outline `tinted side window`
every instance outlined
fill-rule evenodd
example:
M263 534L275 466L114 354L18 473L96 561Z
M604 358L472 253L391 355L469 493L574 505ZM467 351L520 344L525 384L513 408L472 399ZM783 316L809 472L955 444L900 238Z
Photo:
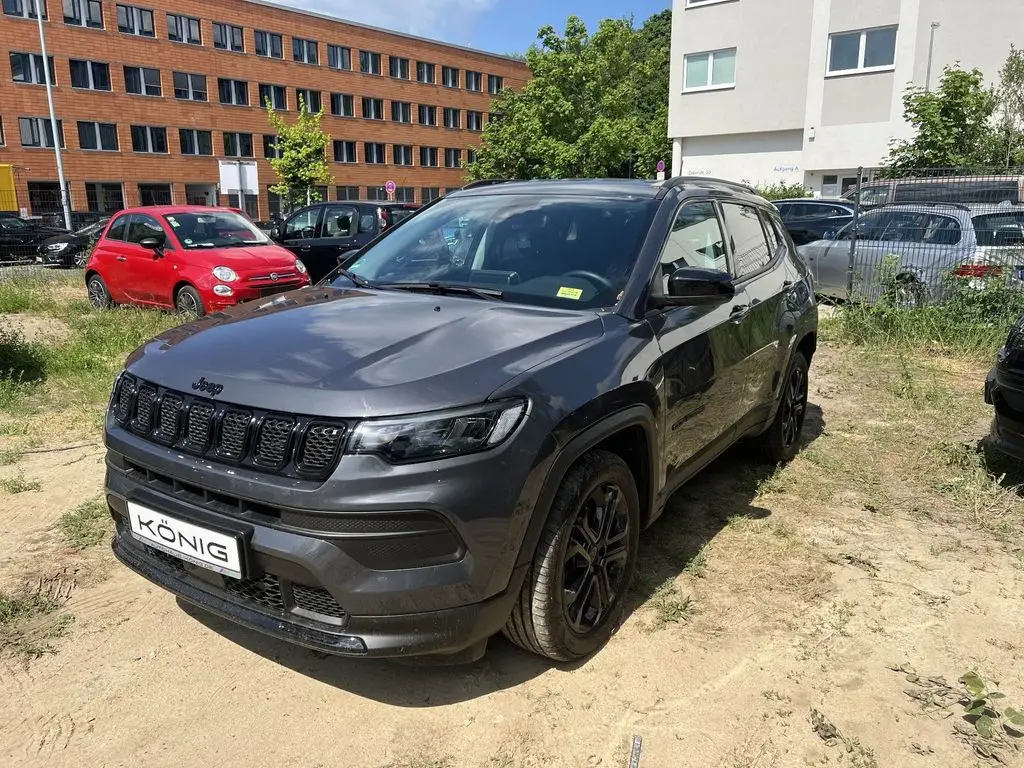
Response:
M305 211L300 212L288 221L285 225L282 232L282 239L287 240L310 238L314 237L319 212L319 208L312 208Z
M106 234L106 238L112 240L121 241L125 240L126 225L130 217L131 216L121 216L113 222Z
M663 250L661 260L663 276L667 279L675 270L685 267L694 267L724 271L728 271L725 243L720 223L713 202L700 202L685 204L679 211Z
M360 234L371 233L375 233L377 229L377 217L373 214L362 214L359 219L358 231Z
M164 231L156 219L148 215L137 214L132 217L132 221L128 229L128 233L126 239L128 242L137 243L148 237L164 235Z
M347 237L355 234L357 213L354 208L347 206L332 206L325 209L322 237L328 238Z
M771 261L772 256L756 207L729 203L725 203L722 207L733 255L735 277L740 278L758 271L764 267Z
M776 252L780 247L784 247L786 243L785 237L782 234L782 226L777 216L774 216L769 212L765 210L760 210L761 215L768 242L772 253Z

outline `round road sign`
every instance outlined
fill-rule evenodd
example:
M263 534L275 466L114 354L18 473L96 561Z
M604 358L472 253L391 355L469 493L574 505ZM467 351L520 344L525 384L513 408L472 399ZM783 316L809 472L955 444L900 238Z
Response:
M385 185L385 189L388 194L392 194L396 191L397 185L393 180L388 180Z

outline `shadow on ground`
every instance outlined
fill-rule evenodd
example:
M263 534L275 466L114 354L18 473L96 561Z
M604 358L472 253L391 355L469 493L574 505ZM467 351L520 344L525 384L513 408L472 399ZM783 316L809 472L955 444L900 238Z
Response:
M328 685L368 698L401 707L431 707L466 701L521 684L552 669L553 663L517 649L500 635L491 638L485 657L474 664L457 667L411 667L384 661L341 658L299 648L223 620L179 600L182 609L205 626L254 653ZM669 500L665 513L641 538L638 574L627 607L627 616L649 599L660 584L681 574L700 549L717 535L732 517L765 518L771 513L752 504L762 483L777 471L775 467L755 464L745 446L736 446L686 485ZM819 407L810 403L802 439L805 447L817 439L824 430L823 414ZM557 665L561 669L572 669L587 664L586 660L575 665Z

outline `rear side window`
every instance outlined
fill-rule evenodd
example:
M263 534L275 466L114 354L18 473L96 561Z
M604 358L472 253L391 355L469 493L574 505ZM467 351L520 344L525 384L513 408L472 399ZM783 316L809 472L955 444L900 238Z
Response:
M359 233L362 234L376 232L376 216L373 214L362 214L359 219Z
M724 238L719 220L713 202L686 203L679 211L662 253L662 274L667 279L675 270L685 267L694 267L728 272L728 268Z
M756 207L725 202L722 206L725 224L733 254L735 278L740 279L761 270L771 261L773 249L770 249Z
M765 229L770 248L774 252L780 247L785 246L786 241L785 237L782 233L783 230L782 225L777 216L773 216L769 211L761 210L762 221Z
M107 232L105 237L110 240L123 241L125 240L125 235L126 225L130 216L121 216L114 221Z
M325 209L323 228L323 236L328 238L347 237L354 235L357 214L354 208L347 206L332 206Z
M995 247L1024 246L1024 211L1010 212L975 216L973 219L978 245L984 247Z

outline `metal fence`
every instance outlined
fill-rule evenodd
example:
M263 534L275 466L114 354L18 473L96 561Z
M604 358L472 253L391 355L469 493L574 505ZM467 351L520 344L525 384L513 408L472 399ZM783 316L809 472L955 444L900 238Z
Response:
M827 297L876 301L883 297L902 305L942 302L961 286L984 287L995 284L1024 289L1024 169L967 168L908 171L897 174L882 168L862 169L842 197L834 199L830 211L818 207L820 237L799 247L814 275L820 293Z

